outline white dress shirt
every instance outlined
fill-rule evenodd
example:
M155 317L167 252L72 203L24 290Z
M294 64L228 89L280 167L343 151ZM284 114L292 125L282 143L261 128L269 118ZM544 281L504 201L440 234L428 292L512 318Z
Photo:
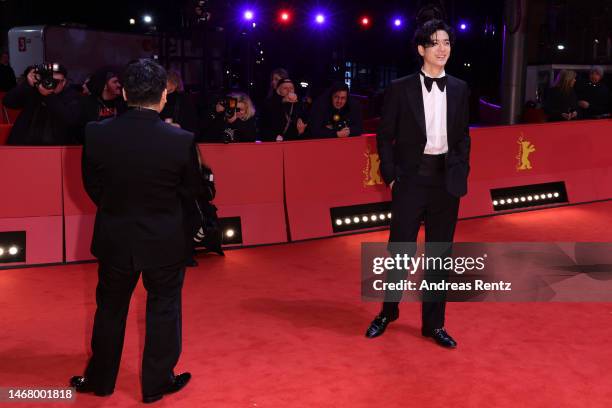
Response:
M447 127L447 109L446 86L444 92L440 91L437 83L433 83L430 93L425 86L423 75L419 74L420 82L421 80L424 107L427 141L424 153L431 155L440 155L448 152ZM440 78L446 75L444 69L438 77Z

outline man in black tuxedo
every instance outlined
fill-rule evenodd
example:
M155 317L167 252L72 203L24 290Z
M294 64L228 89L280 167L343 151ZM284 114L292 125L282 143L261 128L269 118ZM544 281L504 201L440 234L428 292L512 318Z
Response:
M166 101L166 72L161 66L150 60L139 60L128 65L123 76L123 95L130 108L124 115L100 122L91 122L86 127L83 154L83 180L86 191L98 208L91 251L99 259L98 282L96 293L97 306L92 337L92 354L84 376L74 376L70 383L79 392L92 392L98 396L110 395L114 390L121 357L130 298L141 273L147 293L145 344L142 365L142 390L144 402L153 402L184 387L191 377L189 373L174 375L173 371L181 351L181 294L184 276L186 247L185 223L180 200L186 196L194 196L198 190L198 158L193 134L163 122L158 116Z
M447 243L447 248L452 242L458 215L460 197L467 193L470 143L468 121L468 101L469 91L465 82L446 74L444 68L449 58L453 41L453 33L450 27L440 20L430 20L416 30L415 39L417 50L423 61L421 72L393 81L386 92L382 116L377 136L378 150L381 162L380 166L383 179L392 189L392 217L389 242L415 243L421 222L425 223L426 243ZM444 296L436 298L427 297L427 292L422 305L422 335L431 337L441 346L452 348L456 347L456 343L444 328L445 305ZM373 338L383 334L389 323L399 318L399 302L402 292L386 292L382 310L367 330L366 337ZM425 271L426 280L440 279L440 271ZM405 278L406 274L396 273L387 274L388 280L397 281Z

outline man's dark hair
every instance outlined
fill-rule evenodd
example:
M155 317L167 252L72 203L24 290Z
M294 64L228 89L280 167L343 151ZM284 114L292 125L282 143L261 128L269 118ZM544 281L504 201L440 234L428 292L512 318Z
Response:
M418 60L423 64L423 58L418 52L418 45L422 46L426 48L433 46L432 36L439 30L445 31L448 34L451 46L452 47L455 41L455 37L454 30L442 20L438 19L431 19L418 26L415 32L413 40L415 52Z
M433 45L431 36L440 30L445 32L449 35L449 39L452 47L454 45L455 37L454 30L447 24L443 21L438 19L432 19L424 23L417 28L414 35L414 45L416 49L419 45L427 48Z
M164 68L152 60L148 59L141 59L136 61L129 63L122 75L121 82L126 94L128 104L133 105L153 105L160 102L161 96L167 85L167 75Z
M347 84L343 82L334 82L330 88L330 94L332 97L335 93L343 91L347 92L348 95L350 92L349 88Z

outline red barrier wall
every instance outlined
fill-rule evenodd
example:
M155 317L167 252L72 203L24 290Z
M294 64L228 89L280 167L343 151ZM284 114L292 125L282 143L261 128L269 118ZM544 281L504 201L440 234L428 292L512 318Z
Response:
M95 218L96 208L85 192L82 181L81 170L81 155L82 149L79 147L65 147L62 152L62 173L65 227L66 261L68 262L93 259L90 250L91 238L93 234L93 226Z
M12 126L13 125L1 124L0 125L0 146L5 145L8 139ZM1 111L0 114L1 116Z
M391 195L376 171L378 163L374 136L355 138L257 144L199 145L203 158L214 170L218 194L215 201L221 217L241 216L244 246L288 241L287 225L293 241L333 235L329 209L333 207L388 201ZM570 204L612 198L612 120L472 129L472 169L469 182L469 193L461 202L460 217L488 215L493 213L489 189L558 181L565 181ZM4 175L0 199L0 231L26 230L27 234L27 264L63 262L62 248L65 243L66 261L92 259L89 250L95 209L81 185L80 147L47 148L0 147L0 174ZM527 169L520 152L522 142L533 150L528 156L531 168Z
M251 144L247 145L200 145L203 160L214 168L217 193L215 204L219 208L219 217L241 217L244 245L268 244L287 241L282 188L283 167L281 146L274 144ZM96 209L84 190L81 175L81 147L66 147L62 155L66 256L66 262L91 259L90 246Z
M26 264L45 263L55 263L63 261L62 244L63 246L62 219L63 210L62 203L61 165L61 148L38 148L22 147L4 148L0 147L0 172L2 179L0 198L0 231L26 231ZM10 264L0 264L0 266L6 266Z
M289 143L284 145L285 163L285 189L289 222L292 239L297 240L333 235L330 217L330 208L335 207L370 203L390 200L390 193L377 172L370 174L371 164L376 168L378 163L373 163L369 160L377 160L375 137L365 136L356 138L315 140Z
M214 171L217 196L214 202L218 208L220 217L229 217L240 216L241 218L244 245L266 244L270 243L287 242L287 237L283 193L283 146L278 143L255 143L251 144L233 144L229 145L215 144L199 145L203 161L209 165Z
M490 189L559 181L565 181L570 203L582 202L612 198L612 120L602 120L472 129L471 170L468 195L462 199L459 216L463 218L493 214ZM303 239L333 235L329 209L338 206L345 206L389 200L389 190L382 185L368 186L363 184L376 178L366 173L368 162L365 158L375 152L375 138L371 136L357 138L296 142L285 145L285 178L288 215L292 239ZM522 141L535 149L528 157L532 169L521 169L520 150Z

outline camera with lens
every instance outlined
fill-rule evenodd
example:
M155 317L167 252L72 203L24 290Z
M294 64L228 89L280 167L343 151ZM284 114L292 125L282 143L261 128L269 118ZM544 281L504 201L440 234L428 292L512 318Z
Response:
M349 119L345 118L344 118L338 114L335 114L332 118L332 123L331 121L332 128L336 131L340 131L345 128L350 127L350 123Z
M225 98L221 100L217 103L224 107L224 111L226 118L230 118L234 116L236 112L237 108L238 101L237 98L231 97L225 97Z
M54 78L53 75L55 73L60 72L60 68L59 64L55 63L44 63L42 64L35 65L31 67L31 68L37 76L37 80L34 85L37 87L41 85L44 89L51 90L55 89L58 85L60 81Z

